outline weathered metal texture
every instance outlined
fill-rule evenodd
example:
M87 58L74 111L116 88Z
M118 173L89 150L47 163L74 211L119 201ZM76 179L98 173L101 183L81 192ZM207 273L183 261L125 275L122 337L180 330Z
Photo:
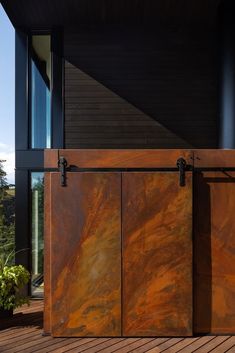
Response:
M192 336L192 176L191 172L186 172L186 183L185 187L180 187L177 172L159 173L146 172L144 173L124 173L122 177L123 185L122 217L123 221L122 229L123 233L123 336Z
M52 304L51 313L51 330L53 336L121 336L121 216L120 212L121 206L120 192L121 188L121 176L117 173L67 173L67 187L60 187L60 173L51 173L51 208L45 211L51 213L51 300Z
M44 168L56 168L58 167L59 151L58 149L45 149L44 152Z
M194 200L194 213L195 253L194 257L195 277L195 333L235 333L235 230L235 172L228 171L224 173L220 172L208 172L198 173L195 177ZM225 152L223 157L227 158ZM231 163L230 159L227 163Z
M44 159L44 164L45 168L57 168L57 164L59 156L63 156L68 160L68 164L71 164L81 168L154 168L163 167L161 168L175 167L178 158L182 157L186 160L187 164L194 165L194 167L230 167L234 166L235 156L235 150L197 149L193 149L189 150L185 149L166 149L162 150L158 149L130 149L116 150L102 149L96 150L76 149L72 150L68 149L61 149L59 150L45 150Z
M193 150L194 154L194 166L197 167L203 167L207 168L218 167L235 167L235 150L218 150L212 149L214 150L207 150L204 149L200 150Z
M229 171L223 172L215 171L195 173L193 211L194 222L192 226L192 172L186 172L185 186L179 187L179 172L142 172L111 173L99 172L67 173L67 187L60 187L60 173L45 174L45 316L44 329L46 333L51 332L55 336L184 336L192 334L192 310L194 311L194 333L235 333L235 250L235 224L234 220L235 202L235 172ZM189 164L193 164L197 167L234 167L235 151L197 150L162 151L158 150L99 150L54 150L48 157L48 169L57 167L57 156L64 156L68 162L82 168L161 168L175 167L177 158L184 157ZM192 251L191 232L194 226L194 277L192 280ZM192 281L194 289L194 308L192 309ZM121 223L122 225L122 251L121 248ZM123 267L121 280L121 264Z
M67 160L69 165L74 165L81 168L160 168L172 168L176 167L176 162L179 157L183 157L189 165L193 163L193 155L191 150L171 149L172 150L142 149L130 150L106 150L102 149L98 150L65 150L59 150L59 156L64 156Z

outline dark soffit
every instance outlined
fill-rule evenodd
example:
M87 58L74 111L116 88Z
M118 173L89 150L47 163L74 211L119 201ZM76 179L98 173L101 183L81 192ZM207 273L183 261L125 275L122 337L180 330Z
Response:
M72 26L80 24L135 24L140 25L161 23L182 24L198 23L204 26L210 26L214 24L220 0L39 0L2 0L2 4L10 19L15 27L29 28L39 28L57 26Z

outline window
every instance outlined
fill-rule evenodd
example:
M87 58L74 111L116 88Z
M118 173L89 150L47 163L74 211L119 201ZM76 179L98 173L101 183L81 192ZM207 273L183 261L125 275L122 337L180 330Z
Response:
M32 204L32 208L31 212L32 216L32 241L31 245L32 251L32 267L31 294L34 296L39 297L43 295L43 259L44 241L43 237L44 219L44 172L31 172L31 184L32 196L31 200Z
M31 57L30 61L31 83L31 148L51 148L51 48L51 40L50 35L32 35L31 40Z

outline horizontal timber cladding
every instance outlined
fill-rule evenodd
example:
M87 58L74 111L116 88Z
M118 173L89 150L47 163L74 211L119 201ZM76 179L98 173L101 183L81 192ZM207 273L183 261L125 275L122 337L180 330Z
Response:
M216 40L215 30L197 27L191 28L180 26L147 29L143 27L136 28L118 27L82 27L76 30L65 28L64 39L65 71L65 148L217 148L217 83Z

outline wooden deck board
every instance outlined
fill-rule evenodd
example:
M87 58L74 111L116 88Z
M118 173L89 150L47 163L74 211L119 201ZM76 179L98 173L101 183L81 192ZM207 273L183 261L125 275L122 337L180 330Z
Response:
M109 353L117 351L119 351L117 352L121 351L122 348L135 342L140 340L140 338L129 338L122 340L111 346L107 347L101 351L105 353Z
M219 336L217 337L216 337L211 341L207 343L201 347L197 350L197 353L201 353L210 352L213 350L217 352L218 346L220 346L222 343L224 346L225 341L230 338L228 337L230 336ZM223 351L226 352L227 349Z
M136 349L135 348L135 353L143 353L151 351L152 349L156 349L158 345L159 346L165 343L166 343L171 339L163 338L155 338L150 342ZM178 338L173 340L177 340L177 342L183 338Z
M69 344L68 339L66 339L56 338L56 339L45 342L45 341L32 348L33 347L29 347L29 348L24 350L24 353L41 352L54 352L56 349L56 351L62 347L66 347ZM72 341L75 339L71 339Z
M217 353L223 353L226 349L226 351L231 348L235 346L235 337L232 337L228 338L225 342L218 346L210 352ZM235 353L235 349L234 347L234 351Z
M42 336L43 305L43 301L32 300L30 307L25 306L15 311L14 318L0 322L0 353L35 353L33 352L42 353L51 352L62 353L66 352L71 353L85 352L86 353L110 353L114 352L121 353L156 353L160 352L169 353L189 353L193 352L198 353L207 353L211 352L216 353L235 353L235 336L205 336L189 338L136 338L53 338L49 336Z
M181 350L181 353L189 353L193 352L203 346L207 343L214 339L216 337L214 336L204 336L197 340L189 345L190 346L187 346Z
M125 339L123 338L112 338L111 341L112 342L108 341L102 343L97 346L95 346L89 349L89 353L93 353L98 352L105 349L105 348L110 347L111 347L117 343ZM65 352L63 351L59 352L60 353Z
M152 340L151 338L142 338L144 339L139 339L131 343L128 343L126 346L126 340L123 341L123 342L125 345L124 346L119 348L118 352L123 353L127 353L136 349L142 346ZM105 351L109 351L109 347L105 349L107 350Z
M185 338L177 343L168 348L163 352L167 352L174 353L181 351L183 348L187 347L192 344L196 341L200 339L201 338L195 337L191 338Z
M171 348L173 349L176 344L180 342L184 338L171 338L151 349L146 350L146 352L156 353L166 351Z
M69 343L63 347L60 347L59 350L56 350L56 353L59 352L89 352L92 350L96 352L102 349L102 345L104 344L109 345L110 343L111 338L96 338L96 339L84 341L84 339L81 339L81 342L75 342L72 344Z
M96 347L98 347L101 343L106 342L112 340L109 338L96 338L96 339L90 342L83 344L83 340L81 343L82 344L78 346L80 347L75 346L74 348L70 348L64 351L65 352L80 352L89 351L89 349Z

